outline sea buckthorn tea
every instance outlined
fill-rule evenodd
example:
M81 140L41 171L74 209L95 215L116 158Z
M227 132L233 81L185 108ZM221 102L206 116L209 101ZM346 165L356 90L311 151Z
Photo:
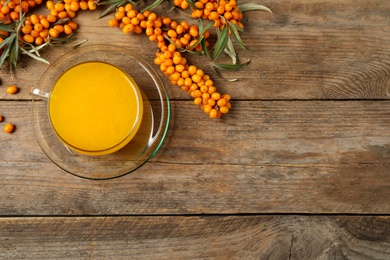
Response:
M48 108L50 120L55 131L58 136L69 148L83 154L92 155L103 155L115 152L123 147L134 137L141 123L143 112L142 96L134 80L126 73L114 65L102 62L85 62L74 66L69 69L62 74L55 84L50 95Z

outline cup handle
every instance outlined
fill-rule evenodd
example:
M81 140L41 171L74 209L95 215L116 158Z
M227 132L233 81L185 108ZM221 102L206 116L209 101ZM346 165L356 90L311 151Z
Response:
M32 89L31 87L31 94L41 97L46 100L48 100L49 96L49 93L47 92L45 92L37 88L33 87Z

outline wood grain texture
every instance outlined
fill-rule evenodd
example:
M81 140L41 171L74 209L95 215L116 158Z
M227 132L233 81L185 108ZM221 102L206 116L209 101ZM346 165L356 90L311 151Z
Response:
M225 216L179 217L170 216L156 217L119 217L27 218L0 218L0 258L5 259L51 259L55 258L68 259L115 259L122 258L145 259L307 259L388 259L390 252L390 235L382 230L390 228L390 217L302 216L271 216Z
M274 12L245 12L243 39L249 51L238 50L239 60L243 62L250 58L251 62L241 70L222 73L226 78L238 78L236 83L212 77L219 92L232 94L233 110L221 120L211 120L193 104L189 95L173 85L160 73L167 87L172 106L171 122L166 140L154 158L138 171L116 180L94 181L77 178L60 170L44 155L34 137L30 121L31 100L30 87L36 86L47 65L28 59L21 59L14 79L4 67L0 72L0 111L6 122L14 122L17 128L13 134L0 133L0 259L128 259L362 259L390 259L390 236L390 135L390 0L299 0L279 1L263 0L258 2L271 8ZM76 18L80 26L75 36L89 44L107 43L123 46L137 52L149 62L153 62L156 46L143 35L123 35L119 30L107 27L108 17L98 19L99 12L84 12ZM70 48L49 48L41 54L51 62L68 52ZM206 60L187 55L189 62L211 73ZM16 95L6 95L2 90L9 84L17 84L22 90ZM165 5L155 11L166 14L169 6ZM178 13L168 13L178 18Z
M2 102L2 111L17 125L17 129L11 136L1 132L2 144L0 148L0 214L5 215L31 215L134 214L283 213L322 213L385 214L390 212L388 184L390 180L389 151L390 103L386 101L326 101L273 101L263 102L241 101L234 102L235 110L222 121L209 121L201 111L194 113L194 105L187 101L172 102L173 115L167 138L161 149L153 159L137 172L117 180L97 182L80 179L63 172L51 163L42 152L34 138L29 120L31 103L19 102Z

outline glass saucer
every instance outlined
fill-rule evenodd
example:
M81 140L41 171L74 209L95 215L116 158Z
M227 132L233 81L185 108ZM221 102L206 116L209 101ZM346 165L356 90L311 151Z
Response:
M82 62L99 61L113 64L129 74L137 84L143 97L143 116L141 124L136 134L126 146L118 151L107 155L99 156L84 155L73 151L67 147L60 141L52 127L48 113L47 101L36 95L32 95L32 124L36 140L45 154L52 162L65 171L79 177L90 179L110 179L119 177L132 172L139 168L157 153L165 138L168 128L170 116L170 107L168 95L163 83L154 68L137 54L123 47L108 45L90 45L78 48L68 53L50 65L39 81L37 88L45 92L49 93L57 79L69 68Z

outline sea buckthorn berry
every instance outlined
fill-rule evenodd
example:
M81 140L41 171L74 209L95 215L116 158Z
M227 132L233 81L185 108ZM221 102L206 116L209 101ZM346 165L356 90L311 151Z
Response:
M223 98L227 101L230 101L231 97L229 94L223 94L222 97Z
M43 25L40 23L38 23L34 25L34 30L38 32L39 32L43 30Z
M171 75L172 77L172 79L176 81L180 79L178 78L181 78L181 76L179 72L175 72Z
M49 29L45 29L47 28L43 29L40 33L39 31L39 37L42 37L43 39L47 37L49 34Z
M4 119L2 115L0 115L0 121L1 123Z
M214 100L219 100L221 97L220 93L216 92L215 92L211 94L211 98Z
M37 38L36 36L34 43L36 43L34 44L38 46L44 43L42 42L44 41L42 37L38 36Z
M175 71L175 70L174 66L167 66L166 73L169 75L173 74Z
M207 104L203 106L203 111L208 114L209 112L210 114L210 112L212 109L213 108L209 105Z
M53 38L57 38L59 35L59 31L57 29L53 28L52 28L50 29L49 30L49 35Z
M189 7L189 6L188 2L184 0L183 2L182 0L180 7L184 10L188 9Z
M54 5L54 9L59 12L63 11L65 8L64 3L60 2L56 2Z
M188 71L190 75L192 75L196 74L197 68L196 66L192 65L190 67L189 65Z
M133 10L133 5L129 3L125 5L125 12L127 12L131 10Z
M116 11L114 15L115 19L120 20L124 17L125 17L125 12L123 11L118 11L117 13Z
M202 101L202 98L200 97L196 97L194 100L194 104L197 105L201 105Z
M33 43L34 41L34 37L29 34L25 34L24 36L23 34L23 40L28 43Z
M173 63L176 64L180 64L180 63L182 59L181 55L179 56L174 56L173 59Z
M211 96L215 91L216 93L216 87L214 86L209 86L208 94L209 93Z
M13 21L18 20L19 20L19 13L15 11L13 11L10 13L10 17Z
M77 23L73 21L69 21L68 24L73 30L77 29L78 28L78 24Z
M60 33L61 33L65 30L64 29L63 25L59 24L58 24L54 26L53 25L53 29L55 29ZM50 31L49 29L49 33L50 35Z
M72 1L72 3L70 5L70 10L77 12L80 8L80 5L78 1Z
M134 31L134 25L130 23L131 24L127 24L123 27L122 31L127 34L128 34Z
M57 21L57 17L51 14L47 15L46 19L51 23L53 23Z
M218 100L217 103L218 106L221 107L225 106L227 102L224 98L222 98Z
M58 12L57 17L60 19L64 19L68 17L68 13L65 11L60 11L62 12Z
M29 24L25 25L24 25L21 30L22 30L23 35L24 34L28 34L32 31L33 27Z
M43 17L44 18L40 19L40 23L43 27L44 28L49 28L50 27L50 23L47 19Z
M213 99L208 99L207 103L211 106L214 107L216 105L216 101Z
M210 118L214 118L213 119L217 118L217 116L218 114L216 109L211 109L209 113Z
M65 25L64 26L64 33L68 35L72 34L73 31L71 27L67 24Z
M31 23L35 25L36 24L40 22L40 19L37 15L33 14L30 16L30 19Z
M4 132L8 133L12 133L15 129L15 126L11 123L7 123L4 127L4 129L3 127Z
M10 85L12 86L9 86L6 88L6 92L9 94L14 94L18 92L19 90L20 89L16 86L14 85Z
M31 36L35 38L38 37L40 32L37 31L33 29L30 33Z
M142 27L138 25L135 25L134 28L134 32L138 34L141 34L143 31Z
M219 111L223 114L227 114L229 112L229 108L226 106L221 106L219 109Z
M80 8L80 9L86 11L84 10L88 10L88 5L87 1L83 0L82 0L79 2Z
M88 3L88 9L91 10L96 10L97 6L97 5L94 0L88 0L87 5Z
M178 25L177 25L176 29L176 33L180 35L181 34L185 31L183 26L180 24Z

